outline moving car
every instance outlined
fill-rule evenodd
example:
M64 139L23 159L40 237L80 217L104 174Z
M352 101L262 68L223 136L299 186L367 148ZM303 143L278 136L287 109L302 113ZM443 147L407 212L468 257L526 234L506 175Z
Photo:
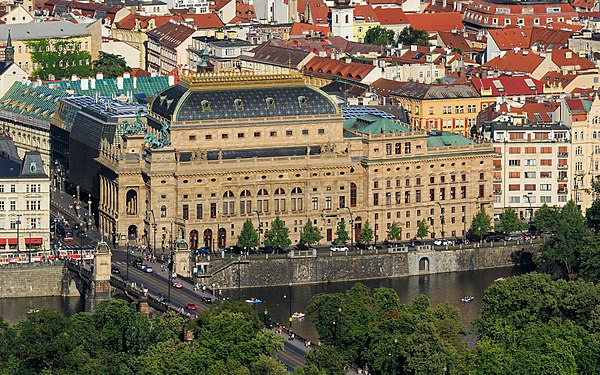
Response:
M151 266L147 266L144 268L144 272L147 273L153 273L153 270Z
M183 284L179 282L173 282L172 285L174 288L181 289L183 286Z
M335 252L339 251L343 252L347 252L348 251L348 247L344 245L333 245L330 247L330 251Z
M189 304L186 304L185 308L188 310L193 311L197 310L197 306L196 305L192 303L187 303Z
M197 254L211 254L211 250L210 247L203 247L201 248L196 250Z
M120 270L118 266L114 265L111 268L111 272L114 274L120 274Z
M210 304L212 303L212 298L208 297L202 297L202 299L201 299L203 303Z

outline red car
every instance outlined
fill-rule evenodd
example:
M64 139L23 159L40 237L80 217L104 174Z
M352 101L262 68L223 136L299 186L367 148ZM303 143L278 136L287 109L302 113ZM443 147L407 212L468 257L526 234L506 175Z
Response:
M190 304L186 304L186 309L192 311L193 311L197 310L197 306L195 304L191 303Z

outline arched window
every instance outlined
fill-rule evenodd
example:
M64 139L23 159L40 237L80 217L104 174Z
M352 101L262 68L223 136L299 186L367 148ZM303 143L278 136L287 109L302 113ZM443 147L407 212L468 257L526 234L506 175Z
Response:
M298 187L296 187L292 189L291 193L294 194L302 194L302 189Z
M276 196L274 200L274 208L275 212L285 212L286 208L286 201L283 195L285 195L285 191L283 188L279 188L275 190L274 195Z
M264 212L268 212L269 208L268 193L266 189L260 189L257 194L260 197L262 197L257 200L257 211L260 213Z
M302 189L300 187L296 187L292 189L291 194L292 194L291 201L291 210L294 211L301 211L303 208L303 198L301 195L302 193Z
M345 15L345 23L348 24L349 22L349 15Z
M167 215L167 207L164 205L162 205L160 209L160 216L162 217L166 217Z
M234 195L232 191L226 191L223 195L224 200L223 201L223 209L222 211L223 215L234 215L234 210L235 206Z
M243 190L240 195L241 199L240 200L240 214L248 214L252 213L252 207L251 194L249 190Z
M350 206L352 207L356 207L357 201L357 187L355 183L351 183L350 186Z

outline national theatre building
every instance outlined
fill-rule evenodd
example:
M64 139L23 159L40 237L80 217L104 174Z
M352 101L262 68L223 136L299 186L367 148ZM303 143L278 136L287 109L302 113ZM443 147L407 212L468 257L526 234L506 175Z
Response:
M378 241L383 241L392 222L399 223L403 239L415 238L419 219L428 219L432 236L461 237L479 208L493 210L492 177L494 150L489 144L476 144L463 136L437 131L427 133L403 123L368 115L345 121L339 108L327 94L303 83L302 75L200 74L182 77L179 83L158 94L150 106L142 129L124 129L125 135L118 146L107 140L101 142L98 159L100 177L99 202L100 231L122 245L126 239L134 239L141 244L156 244L157 249L166 248L170 239L185 237L191 249L207 246L216 249L235 244L244 221L249 217L263 234L276 216L280 216L290 230L291 242L296 243L303 225L310 219L320 229L325 243L334 240L337 224L342 218L351 223L355 239L367 219Z

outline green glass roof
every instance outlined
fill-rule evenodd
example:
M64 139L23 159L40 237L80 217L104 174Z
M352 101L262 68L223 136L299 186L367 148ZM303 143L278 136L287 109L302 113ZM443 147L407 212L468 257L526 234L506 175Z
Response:
M469 139L461 135L443 131L436 130L429 132L427 139L427 144L428 148L455 146L468 145L474 143Z
M400 123L374 115L364 115L359 117L346 120L344 123L344 129L353 130L357 131L361 133L372 134L395 133L403 133L411 131L407 124Z

